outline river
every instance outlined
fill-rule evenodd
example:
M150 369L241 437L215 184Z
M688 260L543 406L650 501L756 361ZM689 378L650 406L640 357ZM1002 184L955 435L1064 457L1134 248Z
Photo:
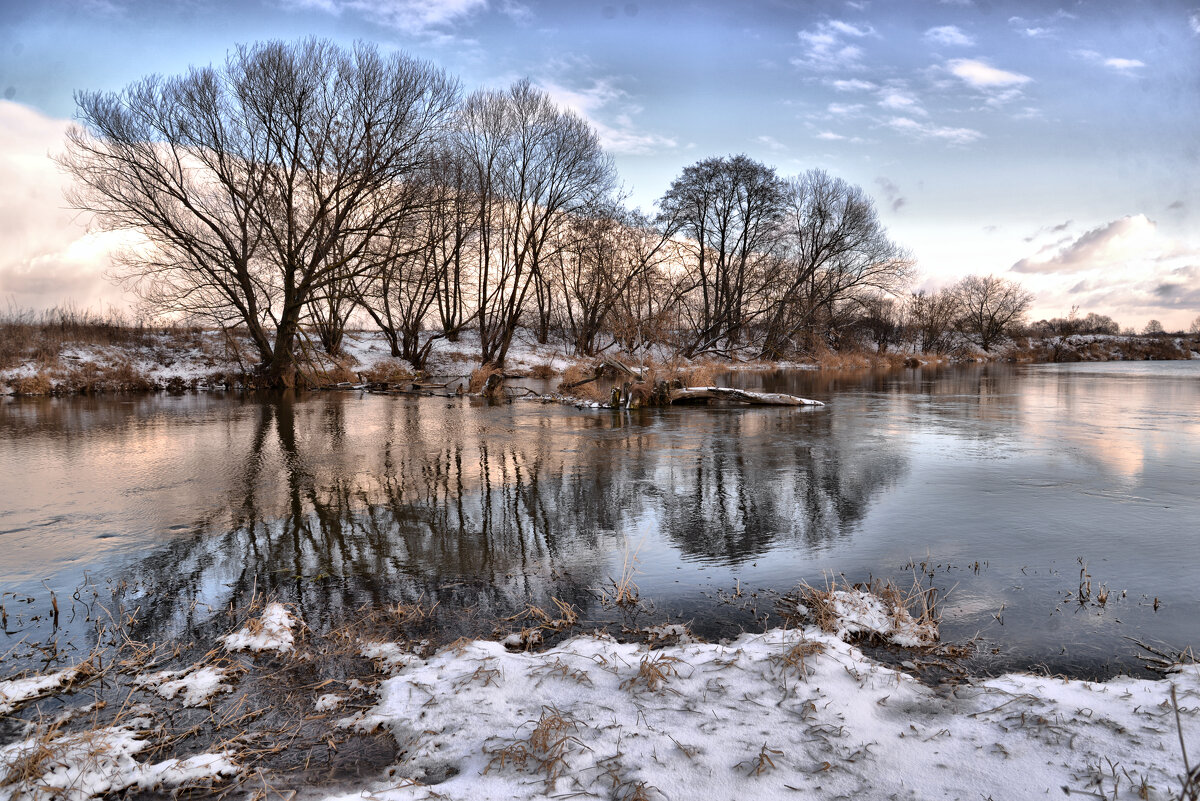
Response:
M216 610L260 593L295 604L311 628L332 627L374 605L422 599L472 611L461 633L479 636L498 617L554 597L577 606L586 624L614 623L599 593L627 568L655 619L683 621L710 639L779 622L770 613L774 597L803 581L888 579L936 585L942 598L942 640L977 642L970 667L983 672L1035 668L1094 678L1139 669L1137 640L1178 648L1200 643L1194 571L1200 562L1200 361L1017 366L991 365L901 371L734 373L730 385L799 394L826 402L818 408L678 408L616 412L530 402L492 405L470 398L384 396L347 392L265 397L207 394L0 400L0 584L7 623L0 652L31 638L81 652L90 646L97 600L140 609L137 633L148 639L204 635Z

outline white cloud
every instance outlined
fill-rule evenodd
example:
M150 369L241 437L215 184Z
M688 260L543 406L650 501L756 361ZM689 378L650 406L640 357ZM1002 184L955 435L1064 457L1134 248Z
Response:
M878 105L883 108L908 114L915 114L927 117L927 112L922 108L918 100L910 93L900 90L892 90L883 91Z
M784 151L788 149L786 145L774 138L768 135L762 135L755 137L755 141L773 151L778 152Z
M947 67L951 73L974 88L982 90L1019 86L1031 82L1032 78L1022 74L1008 71L994 67L981 60L973 59L955 59L947 62Z
M828 112L832 114L842 115L853 114L862 110L865 106L861 104L830 103L828 107Z
M1145 66L1144 62L1136 59L1114 58L1108 58L1104 60L1104 66L1120 71L1126 71L1140 68Z
M1189 24L1194 34L1200 35L1200 9L1196 9L1191 12L1188 19Z
M868 81L856 79L845 79L841 80L834 80L829 83L834 89L840 92L869 91L876 89L877 85Z
M613 154L632 155L643 155L677 147L677 141L673 138L638 129L633 118L641 111L640 107L630 101L627 93L615 85L611 79L592 79L590 85L581 89L572 89L554 81L545 79L537 81L539 85L559 105L573 110L586 118L595 129L604 148Z
M939 126L926 122L919 122L910 118L902 117L893 117L886 121L887 126L900 133L924 140L936 140L943 141L953 144L968 144L985 137L982 133L974 129Z
M283 5L294 9L317 10L336 15L349 11L356 13L372 23L415 35L444 37L447 29L488 8L487 0L282 0ZM501 3L501 11L515 18L529 9L514 0Z
M815 135L815 138L822 140L833 141L838 141L845 140L847 137L828 131L824 131Z
M929 43L945 46L956 46L969 47L975 44L975 39L957 27L952 25L932 27L925 32L924 37Z
M1071 51L1074 56L1089 62L1094 63L1125 74L1130 74L1135 70L1145 67L1145 63L1140 60L1116 57L1106 57L1094 50L1086 49L1078 49Z
M847 39L860 39L876 35L874 29L869 26L858 26L838 20L821 21L815 28L799 32L798 37L805 49L804 56L791 58L790 63L797 67L822 71L838 69L858 69L864 52L860 46L847 43Z
M103 277L111 265L111 253L129 242L129 235L117 233L87 233L88 216L68 210L62 192L69 181L47 154L62 151L69 121L50 118L22 104L0 100L0 185L6 188L0 195L0 240L6 244L0 251L0 298L25 308L43 309L70 301L85 308L103 305L127 306L130 299Z
M1114 266L1123 266L1131 260L1141 258L1149 254L1155 239L1157 224L1142 213L1125 217L1090 230L1076 238L1041 249L1038 253L1017 262L1011 268L1014 272L1031 273L1068 273Z

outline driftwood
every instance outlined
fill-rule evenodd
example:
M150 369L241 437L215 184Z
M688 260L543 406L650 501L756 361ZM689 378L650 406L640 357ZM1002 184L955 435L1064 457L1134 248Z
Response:
M754 405L793 406L823 406L823 402L781 393L764 393L725 387L682 387L668 390L668 404L685 403L713 400L729 400Z

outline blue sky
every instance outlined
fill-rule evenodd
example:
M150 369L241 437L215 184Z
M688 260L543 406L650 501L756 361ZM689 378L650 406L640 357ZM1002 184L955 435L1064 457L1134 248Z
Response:
M874 195L890 230L918 259L922 285L936 288L972 271L1015 277L1038 294L1035 316L1064 315L1074 303L1140 329L1152 316L1172 327L1186 327L1200 312L1200 2L1005 2L982 0L923 0L919 2L519 2L515 0L181 0L87 0L80 2L4 3L0 22L0 183L9 187L0 201L0 297L24 305L120 303L120 293L100 277L114 237L85 234L86 222L62 210L62 177L45 158L60 146L75 89L118 89L148 72L171 73L220 60L236 42L318 35L346 43L363 38L433 60L461 78L467 90L527 76L596 124L636 205L649 209L684 166L707 156L744 152L790 175L817 166L861 185Z

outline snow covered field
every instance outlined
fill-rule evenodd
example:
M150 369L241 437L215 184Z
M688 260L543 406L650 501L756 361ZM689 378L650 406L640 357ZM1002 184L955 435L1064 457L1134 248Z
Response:
M1184 767L1179 738L1200 746L1200 665L1184 665L1161 681L1121 677L1100 683L1018 673L933 687L872 659L851 642L866 633L895 642L929 645L935 634L925 623L883 607L878 597L846 590L832 594L840 617L830 625L775 629L719 644L699 643L673 629L648 643L622 643L600 633L578 635L541 652L520 652L493 641L461 641L425 657L412 643L360 642L356 652L384 674L364 703L351 704L324 681L300 715L329 713L336 728L363 732L388 731L398 744L394 765L383 775L317 792L330 801L358 799L740 799L845 798L954 799L1059 797L1172 799L1179 797ZM251 772L250 757L228 747L169 759L137 759L165 736L163 711L135 702L119 721L83 731L44 727L0 748L0 799L91 798L128 788L220 787ZM197 664L184 671L149 673L134 680L145 692L180 707L215 704L242 679L242 671ZM292 637L297 622L286 607L272 603L242 629L222 639L227 649L251 648L247 660L314 659L307 641ZM0 682L8 711L71 680L65 673ZM353 694L367 688L353 679L344 685ZM269 779L286 792L286 774Z

